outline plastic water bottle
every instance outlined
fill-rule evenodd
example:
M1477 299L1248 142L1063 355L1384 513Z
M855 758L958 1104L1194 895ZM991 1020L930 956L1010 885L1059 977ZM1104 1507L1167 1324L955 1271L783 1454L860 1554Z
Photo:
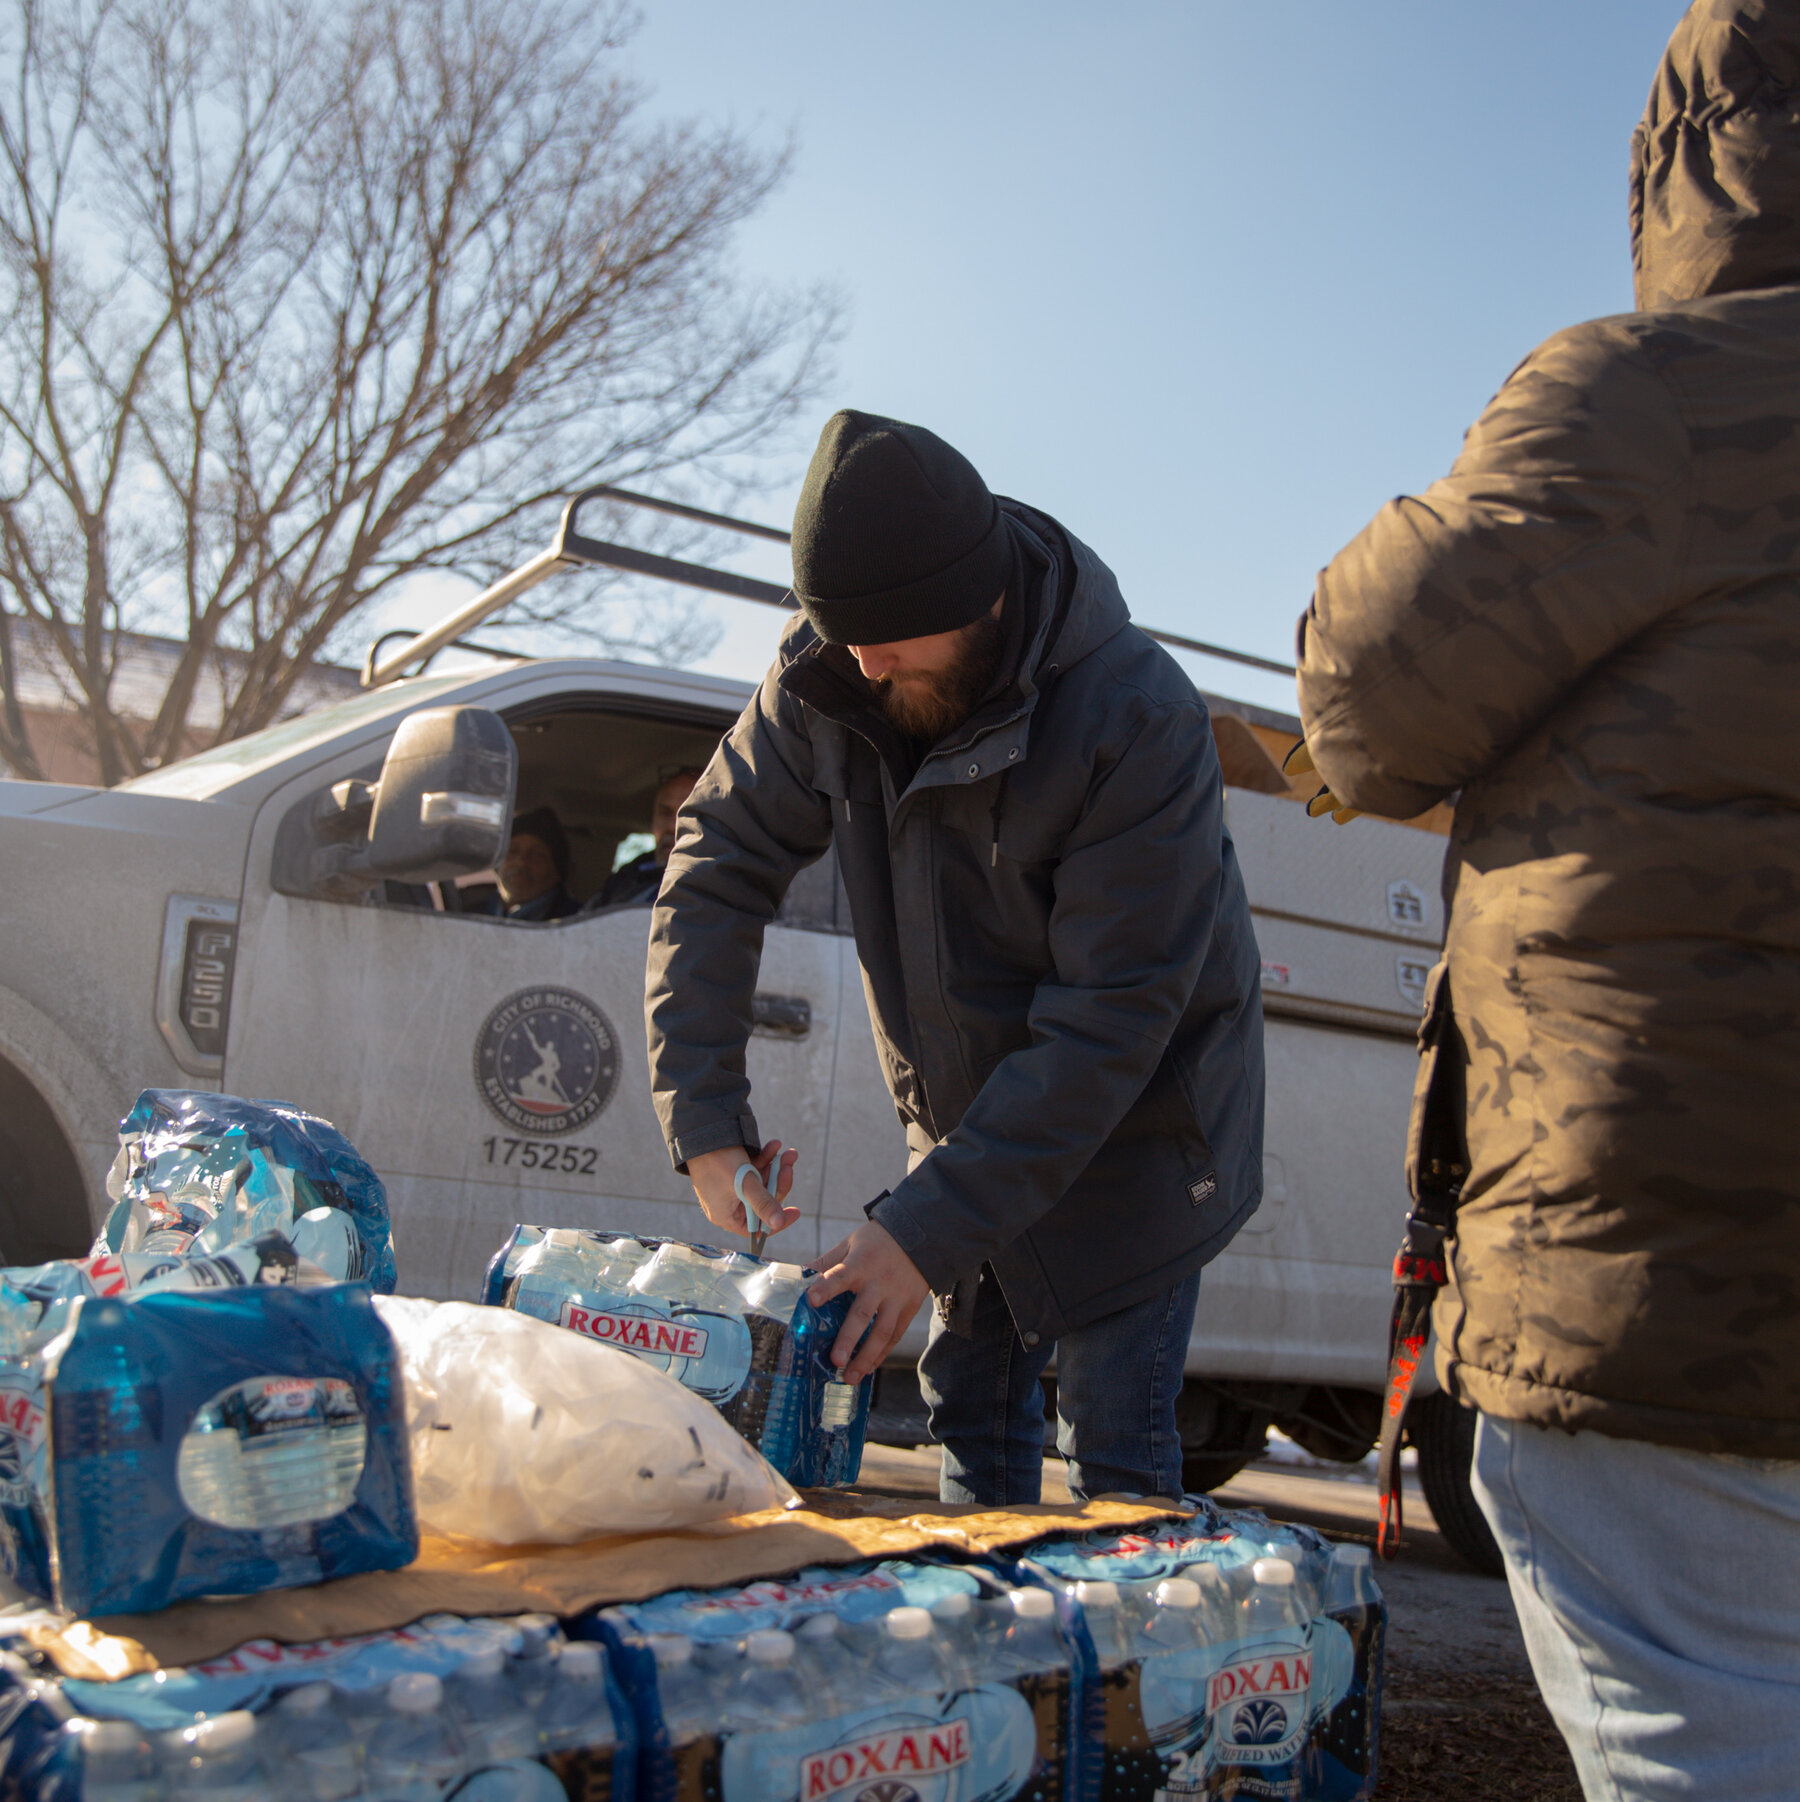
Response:
M693 1247L670 1240L633 1274L627 1293L633 1299L659 1307L683 1330L686 1349L668 1358L668 1372L695 1393L720 1405L733 1399L744 1386L752 1364L753 1342L741 1295L722 1256L713 1256Z
M362 1745L329 1683L316 1681L284 1695L264 1729L271 1740L270 1758L279 1764L293 1794L310 1802L343 1802L360 1795L362 1780Z
M726 1266L724 1258L711 1256L695 1247L675 1241L666 1242L635 1272L628 1286L631 1293L644 1298L659 1298L691 1308L736 1315L743 1311L743 1299Z
M508 1646L508 1675L527 1708L535 1712L541 1707L555 1679L560 1654L564 1647L560 1629L555 1618L545 1613L519 1616L515 1624L517 1643Z
M1132 1661L1132 1623L1125 1609L1118 1584L1107 1580L1081 1580L1073 1586L1074 1598L1079 1604L1102 1671L1118 1668Z
M368 1741L365 1792L370 1802L436 1802L469 1770L464 1746L445 1708L443 1686L437 1675L409 1671L393 1678L386 1689L386 1711Z
M715 1734L719 1720L719 1710L711 1685L694 1661L694 1642L685 1635L654 1635L650 1645L656 1665L657 1705L672 1749Z
M795 1636L780 1629L767 1629L752 1632L745 1638L745 1667L724 1700L720 1724L729 1728L751 1731L802 1724L811 1718L813 1710L795 1663Z
M622 1234L600 1240L597 1250L599 1265L597 1277L598 1284L609 1292L622 1293L628 1286L633 1276L653 1255L652 1250L633 1236Z
M876 1659L876 1678L887 1690L908 1695L938 1696L956 1688L958 1675L938 1636L930 1612L922 1607L904 1606L890 1610L883 1618L883 1637Z
M1152 1610L1140 1633L1141 1653L1145 1656L1194 1650L1205 1643L1205 1624L1200 1613L1202 1596L1199 1584L1193 1578L1179 1577L1160 1581L1151 1594Z
M483 1765L536 1756L539 1735L533 1713L509 1679L506 1653L497 1643L472 1654L463 1661L445 1688L449 1709L472 1764Z
M546 1752L609 1749L617 1745L617 1729L607 1695L602 1647L592 1642L575 1642L565 1646L555 1662L554 1678L536 1716L541 1741Z
M954 1592L935 1600L930 1610L939 1640L961 1683L976 1683L985 1662L983 1648L977 1637L975 1606L972 1596L964 1592Z
M1197 1564L1189 1567L1188 1580L1193 1582L1201 1593L1199 1610L1202 1639L1209 1644L1229 1643L1237 1631L1237 1607L1229 1579L1215 1564Z
M1003 1639L1003 1655L1008 1666L1015 1672L1045 1672L1069 1665L1070 1659L1057 1630L1055 1600L1048 1590L1020 1587L1011 1591L1008 1597L1014 1617Z
M867 1660L845 1632L838 1616L827 1611L810 1616L795 1629L796 1661L802 1683L815 1702L817 1712L826 1716L850 1711L867 1689L862 1674Z
M258 1721L248 1710L233 1710L203 1720L180 1732L181 1753L168 1790L172 1802L183 1802L187 1798L206 1798L208 1802L265 1802L274 1787L260 1755Z
M559 1325L564 1307L571 1297L585 1295L600 1287L601 1260L583 1234L573 1229L548 1229L541 1240L524 1254L517 1269L512 1305L517 1311Z
M158 1802L163 1793L154 1749L145 1734L131 1721L79 1718L67 1722L65 1733L78 1744L81 1774L79 1792L84 1802Z
M1210 1678L1208 1699L1216 1754L1211 1778L1219 1794L1235 1794L1238 1774L1254 1775L1259 1796L1299 1798L1302 1789L1301 1758L1306 1734L1310 1661L1310 1621L1292 1561L1265 1557L1252 1563L1252 1587L1238 1607L1238 1640L1225 1664Z

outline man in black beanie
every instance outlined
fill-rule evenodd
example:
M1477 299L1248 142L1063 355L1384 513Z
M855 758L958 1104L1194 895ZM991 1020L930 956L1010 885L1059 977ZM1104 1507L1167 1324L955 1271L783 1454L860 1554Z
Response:
M1202 1266L1226 1245L1260 1200L1263 1075L1258 959L1235 855L1223 824L1220 774L1205 704L1170 657L1133 627L1111 572L1051 517L991 493L967 459L926 429L847 410L827 422L801 494L793 531L794 588L801 607L766 678L691 795L653 918L647 1000L652 1088L669 1147L712 1224L732 1232L788 1226L794 1152L760 1140L743 1063L762 935L794 874L836 842L881 1062L909 1142L910 1172L824 1260L811 1297L856 1296L832 1356L849 1381L875 1370L931 1292L937 1301L920 1373L948 1499L999 1505L1036 1501L1041 1477L1044 1368L1058 1357L1058 1435L1073 1492L1180 1493L1181 1452L1174 1411Z

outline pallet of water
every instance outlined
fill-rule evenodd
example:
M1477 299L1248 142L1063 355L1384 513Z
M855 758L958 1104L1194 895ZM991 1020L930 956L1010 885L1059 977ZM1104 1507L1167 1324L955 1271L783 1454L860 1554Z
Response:
M680 1242L620 1233L519 1225L488 1267L481 1300L539 1318L661 1368L710 1403L792 1483L812 1487L849 1486L859 1473L872 1385L841 1382L828 1354L853 1299L846 1294L819 1308L805 1298L812 1273L800 1267Z

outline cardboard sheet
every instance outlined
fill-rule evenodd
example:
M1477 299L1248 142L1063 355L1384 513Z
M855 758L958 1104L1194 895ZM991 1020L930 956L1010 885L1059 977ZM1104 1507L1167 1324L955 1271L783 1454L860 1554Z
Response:
M497 1616L537 1610L565 1617L610 1603L641 1600L677 1588L721 1586L783 1575L809 1564L833 1565L937 1550L970 1556L1016 1548L1051 1534L1126 1527L1182 1516L1189 1510L1159 1502L1097 1500L1080 1506L1039 1505L999 1511L831 1491L811 1492L800 1510L759 1512L680 1532L596 1538L570 1546L504 1547L426 1537L418 1560L404 1569L250 1597L188 1602L152 1615L118 1615L57 1630L38 1625L30 1636L68 1676L90 1676L202 1662L256 1638L291 1644L370 1633L402 1626L435 1612Z

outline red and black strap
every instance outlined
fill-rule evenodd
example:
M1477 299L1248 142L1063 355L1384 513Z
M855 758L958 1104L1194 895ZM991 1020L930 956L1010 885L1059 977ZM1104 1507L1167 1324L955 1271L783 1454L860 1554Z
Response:
M1419 1364L1429 1339L1432 1304L1438 1290L1448 1282L1444 1248L1448 1214L1439 1196L1420 1203L1408 1216L1405 1238L1394 1260L1395 1297L1390 1324L1388 1372L1384 1399L1377 1467L1379 1507L1377 1541L1378 1556L1391 1560L1399 1550L1403 1519L1402 1488L1398 1473L1405 1413Z

